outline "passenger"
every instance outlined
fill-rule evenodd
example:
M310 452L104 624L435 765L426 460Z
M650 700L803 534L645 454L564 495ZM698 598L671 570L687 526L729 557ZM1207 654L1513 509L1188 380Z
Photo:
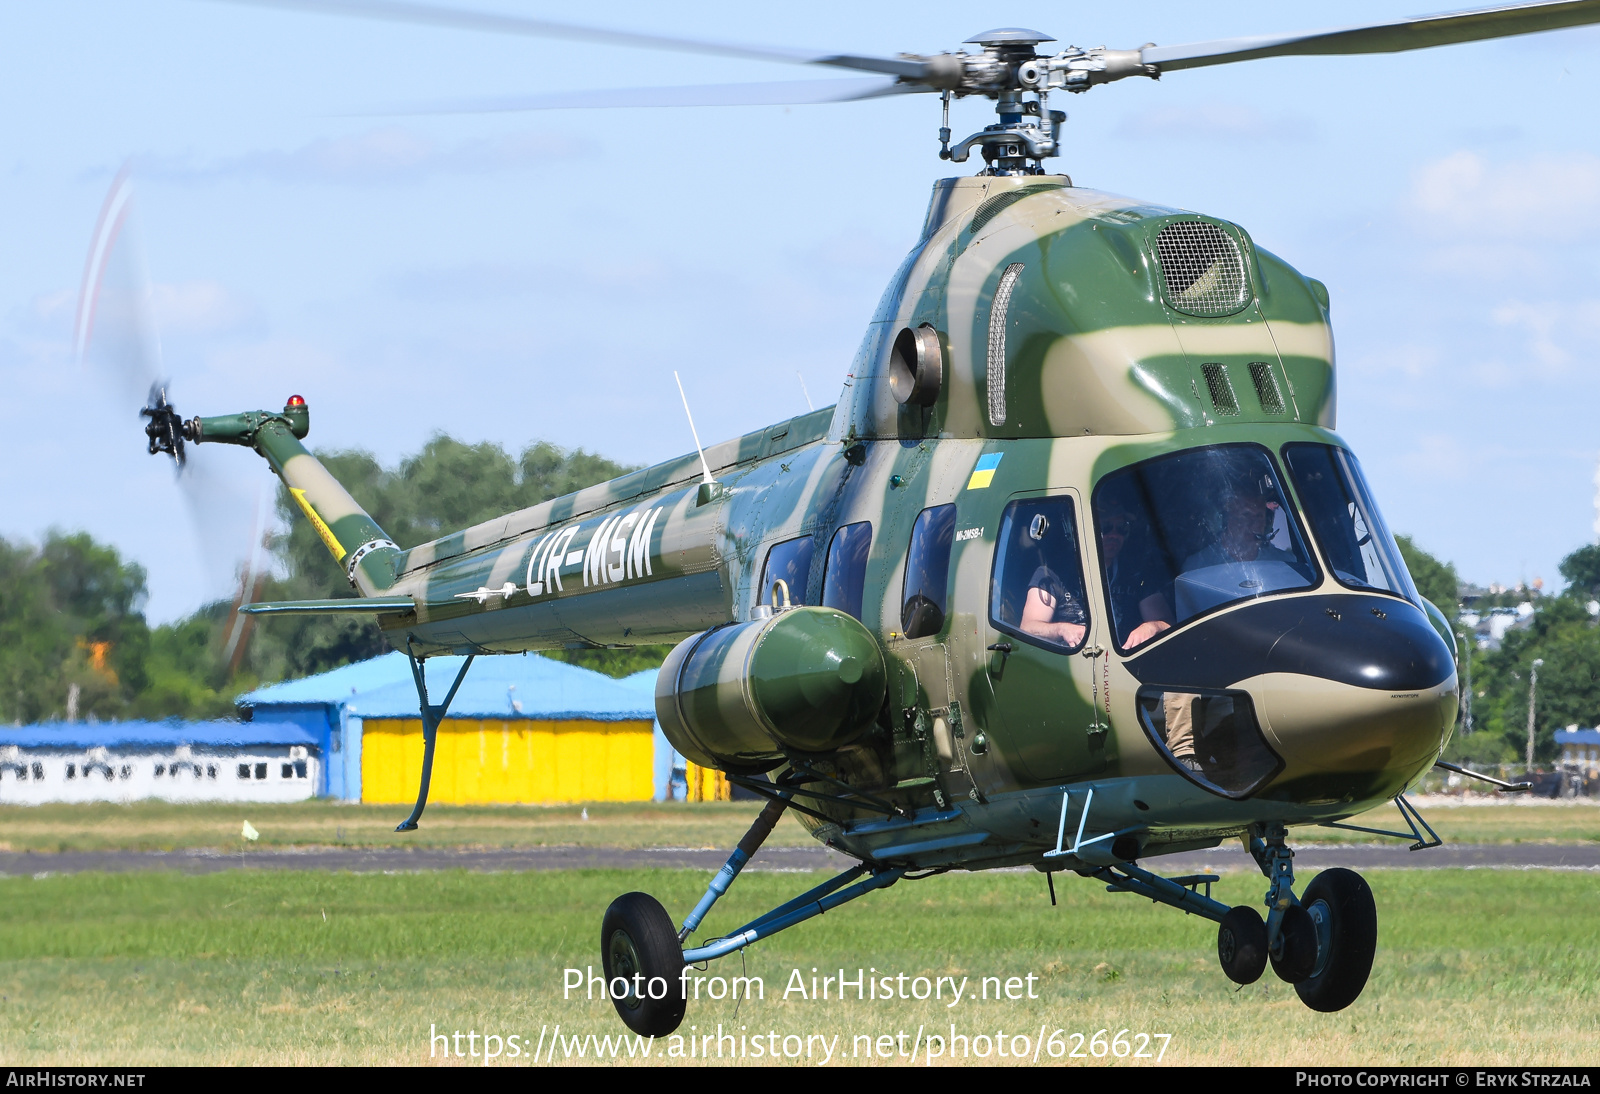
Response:
M1019 626L1026 633L1069 647L1075 647L1083 641L1087 631L1088 614L1084 606L1051 565L1044 541L1050 526L1048 518L1042 513L1034 516L1023 536L1038 545L1039 564L1030 578ZM1064 535L1060 537L1066 549L1074 550L1073 540Z
M1052 569L1045 565L1040 565L1030 579L1027 597L1023 607L1020 626L1024 632L1070 647L1082 642L1087 630L1087 615L1081 605Z
M1140 525L1134 509L1113 498L1102 498L1097 509L1102 561L1110 598L1110 609L1119 631L1130 628L1120 644L1123 649L1132 649L1172 626L1173 613L1156 570L1138 549L1129 550L1129 540L1136 540Z

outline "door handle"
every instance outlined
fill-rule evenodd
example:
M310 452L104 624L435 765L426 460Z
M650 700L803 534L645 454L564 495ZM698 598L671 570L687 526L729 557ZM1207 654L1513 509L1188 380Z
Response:
M988 651L1000 654L1000 659L998 663L991 661L988 670L992 676L999 678L1003 673L1013 648L1012 643L1003 641L991 644L987 647Z

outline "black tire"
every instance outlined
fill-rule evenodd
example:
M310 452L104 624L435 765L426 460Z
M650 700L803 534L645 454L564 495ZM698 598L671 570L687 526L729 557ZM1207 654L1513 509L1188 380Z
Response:
M1297 985L1311 976L1316 968L1318 953L1316 922L1303 906L1292 906L1285 910L1280 925L1280 945L1277 953L1271 954L1271 964L1276 975L1285 982Z
M1238 906L1231 909L1219 924L1217 945L1219 961L1225 974L1232 981L1241 985L1248 985L1259 979L1264 971L1268 960L1268 944L1266 927L1259 913L1249 906Z
M646 893L634 892L617 897L605 912L601 933L601 951L608 992L622 1021L636 1033L649 1036L666 1036L678 1028L685 1014L686 1004L682 991L683 952L672 921L661 904ZM610 987L619 977L628 982L626 994L613 994Z
M1350 1005L1359 997L1368 979L1374 958L1377 936L1377 916L1374 899L1369 886L1359 874L1343 868L1322 871L1306 889L1302 902L1316 925L1325 952L1321 953L1313 974L1295 985L1297 994L1309 1008L1322 1012L1336 1012Z

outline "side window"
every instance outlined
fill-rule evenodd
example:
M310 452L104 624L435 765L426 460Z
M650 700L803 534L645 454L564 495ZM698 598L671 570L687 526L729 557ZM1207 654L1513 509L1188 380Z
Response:
M775 545L769 550L758 589L757 604L772 604L773 584L781 579L788 591L788 601L792 606L805 604L807 588L814 550L814 542L812 536L804 536ZM784 603L783 591L779 590L778 604Z
M825 570L822 604L861 619L867 564L871 542L872 530L870 522L861 522L840 527L835 533L829 547Z
M1020 500L1008 505L1001 519L991 586L990 617L998 629L1066 653L1081 647L1087 636L1089 617L1073 501L1069 496Z
M902 629L906 638L918 638L938 633L943 627L947 605L949 564L957 511L953 504L925 509L917 519L912 532L906 566L902 605Z

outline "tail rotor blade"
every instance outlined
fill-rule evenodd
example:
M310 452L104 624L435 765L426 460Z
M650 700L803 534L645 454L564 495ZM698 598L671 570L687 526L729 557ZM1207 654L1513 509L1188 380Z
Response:
M235 562L246 555L256 558L253 527L256 505L250 494L218 469L188 458L183 422L171 400L173 388L162 366L161 350L152 308L152 290L138 243L133 182L126 166L114 179L100 213L86 263L75 327L75 343L82 366L128 414L142 416L149 454L166 454L172 458L176 482L186 507L205 576L205 594L213 599L227 596L234 583Z
M109 386L115 398L132 413L140 406L154 407L159 390L165 387L159 345L151 315L150 288L137 236L133 180L126 165L116 176L101 209L85 266L74 330L76 355L86 370Z

